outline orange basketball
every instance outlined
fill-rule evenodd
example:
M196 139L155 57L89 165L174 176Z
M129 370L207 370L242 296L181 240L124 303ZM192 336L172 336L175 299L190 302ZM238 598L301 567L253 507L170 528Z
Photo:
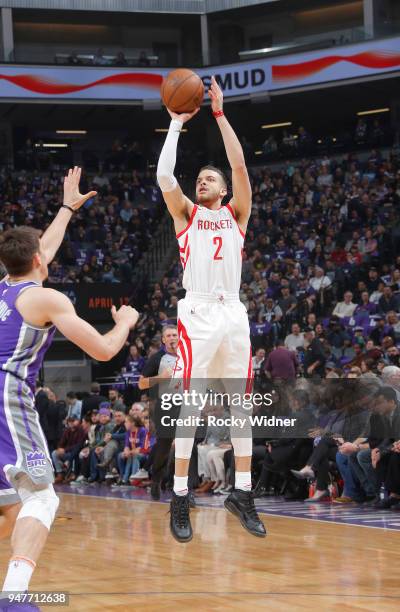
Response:
M192 112L202 104L204 96L204 86L200 77L195 73L188 69L180 68L170 72L164 79L161 88L161 95L164 105L174 112L179 113Z

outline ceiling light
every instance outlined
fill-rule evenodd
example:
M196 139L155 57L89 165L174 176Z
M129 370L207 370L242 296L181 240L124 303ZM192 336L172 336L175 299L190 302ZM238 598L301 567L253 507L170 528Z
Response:
M260 155L264 152L262 150L258 150L253 153L256 155Z
M35 147L52 148L67 148L69 144L65 143L37 143L36 142Z
M372 109L370 110L357 112L357 115L360 116L368 115L373 114L388 112L390 111L390 108L388 107L384 107L386 108Z
M262 129L268 129L280 127L291 126L292 124L292 122L281 122L279 123L262 125L261 128Z
M87 134L87 130L56 130L57 135L58 134L77 135L85 135Z

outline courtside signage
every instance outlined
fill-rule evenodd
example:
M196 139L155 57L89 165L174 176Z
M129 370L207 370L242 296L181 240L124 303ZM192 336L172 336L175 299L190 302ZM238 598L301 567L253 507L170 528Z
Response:
M206 87L210 84L211 74L215 75L226 97L239 96L272 91L286 90L301 87L390 73L400 69L400 37L374 41L286 56L196 70L203 80ZM169 72L169 68L130 69L124 68L14 65L4 64L0 66L0 98L13 99L17 98L28 99L74 100L78 101L93 100L117 100L121 101L160 100L160 88L163 77Z

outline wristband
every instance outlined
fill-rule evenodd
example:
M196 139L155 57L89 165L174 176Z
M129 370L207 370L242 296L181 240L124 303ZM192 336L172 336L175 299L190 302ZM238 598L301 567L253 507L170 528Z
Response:
M216 111L212 113L215 118L218 118L224 116L224 114L223 110L220 110Z
M72 213L76 212L75 211L73 208L65 204L63 204L62 203L61 208L65 208L67 209Z

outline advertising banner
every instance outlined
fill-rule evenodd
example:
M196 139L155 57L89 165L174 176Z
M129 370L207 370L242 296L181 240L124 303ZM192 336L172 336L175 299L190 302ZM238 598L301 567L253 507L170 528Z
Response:
M211 75L215 75L223 90L226 97L239 96L293 88L389 73L400 69L400 37L398 37L315 51L234 64L196 69L207 88L210 83ZM129 102L147 100L156 101L160 99L160 88L163 78L172 68L124 68L15 65L3 64L0 68L0 98L13 99L72 100L81 101L96 100Z
M71 284L50 284L49 282L48 286L62 292L71 300L79 316L90 322L94 322L112 323L111 309L114 304L117 308L123 305L129 305L134 289L132 285L121 283L93 283Z

